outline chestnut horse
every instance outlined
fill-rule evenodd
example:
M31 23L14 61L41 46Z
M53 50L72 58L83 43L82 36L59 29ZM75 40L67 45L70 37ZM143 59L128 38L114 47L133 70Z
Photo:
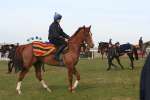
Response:
M62 58L62 62L56 61L54 58L54 54L55 52L50 53L48 56L41 57L37 57L33 55L33 50L32 43L25 45L19 46L16 51L16 58L18 58L17 62L17 64L18 62L21 69L21 73L20 71L19 78L17 84L16 91L17 89L18 94L21 94L21 85L22 81L27 73L31 67L33 65L35 69L36 77L39 80L43 87L44 88L49 92L51 92L51 90L46 84L42 78L41 71L41 65L44 63L51 65L58 66L64 66L66 67L68 71L69 89L72 93L74 91L78 84L80 79L80 75L75 66L77 63L79 59L80 49L80 44L83 42L87 43L87 44L89 48L93 48L94 46L94 44L92 38L92 34L90 30L91 26L89 27L87 27L83 26L78 29L73 36L72 35L68 42L68 50L64 52L63 51ZM73 85L73 75L77 76L76 77L75 83ZM62 63L63 61L63 65Z

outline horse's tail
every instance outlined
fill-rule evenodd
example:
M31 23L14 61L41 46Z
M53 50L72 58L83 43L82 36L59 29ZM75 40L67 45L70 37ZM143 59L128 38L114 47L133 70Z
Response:
M134 45L133 47L133 52L136 60L140 59L138 57L138 55L137 49Z
M17 47L15 53L15 55L13 61L15 69L18 71L22 70L23 66L22 52L24 48L23 44L22 46Z

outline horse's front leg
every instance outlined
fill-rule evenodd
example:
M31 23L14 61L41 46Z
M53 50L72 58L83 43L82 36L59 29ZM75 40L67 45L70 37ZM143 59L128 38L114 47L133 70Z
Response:
M76 80L72 88L74 89L72 90L75 90L79 83L80 77L80 75L78 71L77 71L75 67L74 68L73 73L76 77Z
M13 68L12 63L12 61L9 61L8 64L8 73L7 71L8 74L12 72L12 66Z
M128 56L130 60L131 64L130 62L130 65L133 71L134 67L134 62L133 64L134 59L133 54L129 53Z
M73 66L68 66L68 74L69 86L69 91L72 92L73 92L73 87L72 83L73 79Z

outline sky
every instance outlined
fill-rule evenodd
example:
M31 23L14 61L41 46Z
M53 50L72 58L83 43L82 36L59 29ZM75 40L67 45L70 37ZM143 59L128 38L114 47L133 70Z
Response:
M80 27L84 25L87 26L92 26L91 31L93 34L93 39L96 44L101 41L109 41L109 38L112 38L112 42L114 43L118 41L121 43L125 43L129 42L135 44L137 44L140 37L142 36L145 42L150 40L150 8L149 3L150 5L150 0L0 0L0 43L15 43L17 42L22 43L26 43L26 40L31 37L36 36L42 37L43 41L47 41L49 25L53 22L53 17L55 12L59 13L63 16L60 24L64 31L66 33L71 36Z

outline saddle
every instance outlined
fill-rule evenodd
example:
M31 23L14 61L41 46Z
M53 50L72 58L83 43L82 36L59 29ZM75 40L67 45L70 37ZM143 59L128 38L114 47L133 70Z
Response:
M32 41L33 52L34 56L46 56L52 53L55 53L57 49L55 45L51 43L45 43L38 41L34 41L33 43Z
M120 52L131 52L132 50L132 45L128 43L129 44L124 44L120 45L119 50L120 48Z
M58 46L57 48L54 44L50 43L46 43L39 41L34 41L33 43L32 41L33 52L34 56L40 57L43 56L43 57L48 55L51 54L55 54L58 48ZM63 51L62 53L66 53L68 49L68 47L66 47ZM60 59L61 57L63 55L60 55Z

